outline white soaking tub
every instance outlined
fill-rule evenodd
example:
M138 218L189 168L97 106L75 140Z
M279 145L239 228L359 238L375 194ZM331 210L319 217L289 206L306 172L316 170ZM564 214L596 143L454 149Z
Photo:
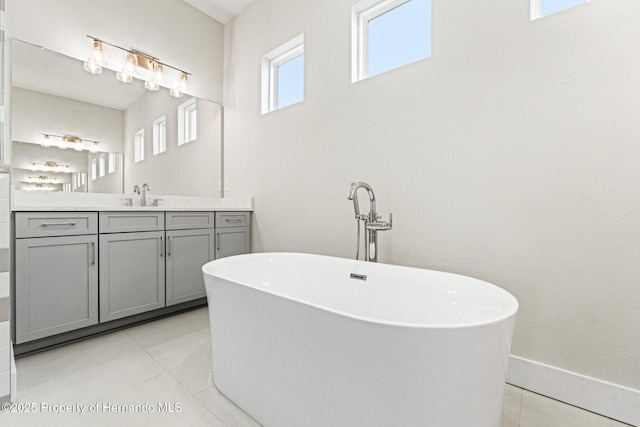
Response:
M206 264L203 269L209 306L213 354L213 380L218 389L265 427L499 427L507 365L518 305L515 297L499 287L473 278L449 273L300 253L258 253L219 259Z

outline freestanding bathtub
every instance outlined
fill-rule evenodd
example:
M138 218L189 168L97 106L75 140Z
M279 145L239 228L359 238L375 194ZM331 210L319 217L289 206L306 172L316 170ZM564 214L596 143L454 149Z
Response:
M500 427L502 402L509 351L518 308L518 300L501 288L473 278L441 272L300 253L258 253L225 258L208 263L203 268L209 307L212 338L214 383L221 392L266 427Z

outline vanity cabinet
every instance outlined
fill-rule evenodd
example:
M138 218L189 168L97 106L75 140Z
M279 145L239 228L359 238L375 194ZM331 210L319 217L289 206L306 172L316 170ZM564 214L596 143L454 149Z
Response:
M100 322L105 322L165 307L165 275L164 212L99 212L100 234L99 238L100 248Z
M214 228L215 214L211 212L166 212L166 219L166 305L168 306L200 298L206 297L202 269L203 265L214 259L215 237Z
M250 241L251 243L250 230L250 212L217 212L215 221L216 225L216 240L215 259L218 259L230 256L251 253Z
M15 279L20 285L16 287L15 294L16 314L15 312L16 342L18 344L93 325L98 324L98 293L97 230L96 213L62 213L16 213L15 230Z
M250 212L149 211L52 212L14 212L15 294L15 336L18 347L30 351L131 323L202 304L206 296L202 266L211 260L250 252Z

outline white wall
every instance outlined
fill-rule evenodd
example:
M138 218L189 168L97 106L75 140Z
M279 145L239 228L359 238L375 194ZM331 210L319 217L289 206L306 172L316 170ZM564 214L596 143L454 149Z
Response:
M66 98L15 87L12 90L12 140L36 143L41 141L44 133L59 135L71 134L81 138L100 142L99 151L123 153L124 147L123 139L124 131L124 111Z
M530 23L528 0L478 2L455 0L433 2L433 57L355 84L350 83L350 8L357 0L257 0L225 27L225 169L232 195L252 194L255 198L254 251L298 251L354 257L355 227L351 202L346 199L351 180L364 180L375 188L380 213L394 212L394 230L380 234L380 261L462 273L492 282L515 294L521 305L512 352L519 356L629 387L640 388L639 298L640 206L640 68L638 19L640 4L637 0L597 1ZM264 54L302 32L305 36L305 101L264 116L260 114L260 60Z
M221 109L219 105L199 99L196 101L197 121L197 140L178 146L178 106L187 101L188 97L174 98L160 92L148 92L127 110L125 116L125 193L131 192L134 185L142 186L145 182L150 184L154 194L211 197L218 197L217 184L221 177ZM152 152L153 142L153 121L166 115L167 151L154 156ZM134 163L134 135L143 128L145 132L145 152L144 161Z
M131 48L153 55L165 63L192 73L191 85L188 92L193 95L218 102L222 100L222 69L223 29L221 24L181 0L114 0L104 1L66 0L62 2L47 0L6 0L7 37L27 41L84 61L88 56L91 45L89 35L126 48ZM124 60L124 55L110 55L111 66Z

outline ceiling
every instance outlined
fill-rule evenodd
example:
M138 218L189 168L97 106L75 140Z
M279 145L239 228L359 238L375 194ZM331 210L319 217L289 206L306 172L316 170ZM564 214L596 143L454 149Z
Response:
M187 3L223 24L227 22L252 2L254 0L183 0Z

